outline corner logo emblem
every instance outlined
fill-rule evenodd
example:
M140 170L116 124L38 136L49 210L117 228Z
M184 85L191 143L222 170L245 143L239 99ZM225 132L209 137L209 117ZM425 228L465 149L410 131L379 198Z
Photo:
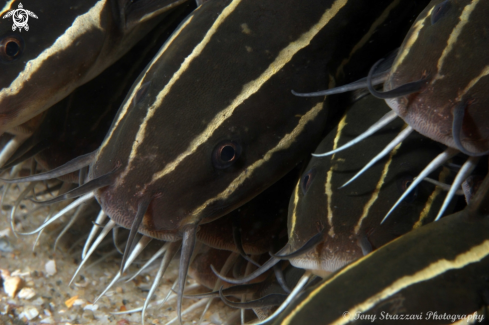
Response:
M38 18L36 14L35 14L31 11L23 9L23 5L19 2L18 9L14 9L7 12L3 17L3 19L10 17L12 17L13 21L12 29L14 32L18 28L20 33L22 29L23 27L27 32L29 29L29 27L27 23L28 21L28 17L30 16L37 19Z

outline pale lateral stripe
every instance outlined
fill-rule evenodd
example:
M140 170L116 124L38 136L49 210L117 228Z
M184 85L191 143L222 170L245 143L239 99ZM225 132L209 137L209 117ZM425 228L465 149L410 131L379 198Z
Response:
M156 10L145 15L137 22L140 23L141 23L153 18L159 15L164 12L169 10L189 0L179 0L181 1L177 1L173 2L167 6L163 7L158 10Z
M219 28L229 15L233 13L237 6L240 4L241 0L233 0L221 13L206 34L200 43L194 48L192 52L183 62L180 67L165 86L159 93L156 98L154 103L149 107L146 116L141 124L132 147L128 163L128 168L122 173L121 178L124 178L131 168L133 162L137 155L139 145L143 143L146 133L146 127L150 120L165 98L169 93L173 86L186 71L195 58L199 56L210 41ZM172 170L187 156L194 150L193 147L194 140L187 151L179 156L174 162L168 164L163 171L160 172L153 175L152 182L159 178L158 174L166 174L165 170ZM204 135L201 135L197 138L204 137L206 133L204 130Z
M362 38L354 47L350 53L348 58L344 59L341 63L338 69L337 68L336 76L338 76L340 72L343 72L344 67L350 60L353 55L367 43L380 25L384 23L387 18L389 17L390 13L393 9L399 5L400 0L394 0L382 13L373 23L370 28L367 32Z
M462 268L470 264L478 262L489 255L489 240L486 240L481 244L472 248L468 251L460 254L453 260L440 259L432 263L425 268L412 275L405 276L396 281L377 294L349 310L351 315L364 312L373 307L377 303L382 301L388 298L402 290L412 285L435 278L440 275L448 271ZM345 324L345 319L341 318L331 324Z
M113 126L104 140L98 151L96 161L100 155L102 151L107 145L110 141L115 131L120 123L125 117L129 109L132 104L137 92L140 88L148 73L154 65L166 51L171 44L172 44L174 40L184 29L192 20L194 16L191 16L181 25L179 29L174 32L169 39L162 47L146 69L144 76L140 78L139 82L133 89L129 98L125 101L124 105Z
M433 8L428 11L427 15L421 19L420 18L412 28L412 32L409 39L407 40L401 53L399 53L391 69L391 75L396 71L406 58L409 53L411 48L414 44L418 38L421 30L424 26L426 21L431 15Z
M405 276L397 280L383 290L347 311L351 315L355 315L367 311L378 303L392 296L402 290L414 284L432 279L448 271L462 268L469 264L478 262L489 255L489 239L465 252L460 254L453 260L440 259L432 263L423 269L412 275ZM333 277L319 286L314 290L299 304L295 308L281 324L290 324L295 314L299 311L327 285L339 276L369 257L374 256L372 254L348 266ZM349 317L342 317L331 323L335 325L341 325L349 322Z
M419 216L418 221L414 224L413 229L413 230L423 225L424 220L428 217L429 213L430 212L434 201L442 191L442 187L436 186L434 191L432 192ZM444 167L443 167L439 175L439 176L438 180L443 183L445 183L447 178L450 174L450 170L448 168Z
M465 96L471 89L473 87L484 77L488 75L489 75L489 65L487 66L486 66L478 76L469 82L469 83L463 91L459 93L458 97L458 101L462 100L463 96Z
M3 14L12 9L12 7L13 3L17 0L10 0L8 1L7 1L5 5L2 9L1 11L0 9L0 17L4 15Z
M423 225L423 221L426 219L429 214L431 210L432 205L434 201L442 191L441 187L437 186L436 186L434 190L430 196L429 197L424 207L419 216L418 220L413 226L413 230L418 228Z
M301 181L301 179L300 178L296 186L294 200L294 208L292 216L291 225L290 235L289 238L291 238L295 231L296 221L297 223L297 209L299 198L299 193L298 193ZM334 77L330 74L329 75L329 88L334 88L335 86L335 81Z
M299 189L301 181L301 179L299 179L294 192L294 205L291 220L291 225L289 233L289 238L292 238L293 234L294 234L296 225L297 217L297 207L299 199Z
M236 108L251 96L260 90L263 84L282 69L292 58L296 53L308 45L316 35L339 11L347 2L347 0L338 0L333 3L332 7L325 12L319 21L310 30L299 37L296 41L292 42L285 48L281 50L274 62L263 72L259 78L244 85L242 91L233 101L230 106L219 112L208 125L207 128L192 141L186 151L181 154L172 162L166 165L164 169L153 175L152 183L153 182L173 171L180 163L184 159L196 151L198 147L207 141L213 134L227 119L231 117ZM169 91L174 82L170 81L163 91L158 95L158 99L149 111L134 143L131 155L131 161L136 157L139 144L143 143L144 139L145 127L149 119L153 116L154 112ZM186 59L182 66L183 70L176 73L172 79L177 78L184 72L194 57L194 53ZM234 8L227 12L223 12L216 21L217 27L212 27L209 33L214 34L216 29L220 24L220 20L228 16ZM194 52L200 53L209 40L207 34L202 43L197 46ZM235 1L228 6L237 5L238 1Z
M431 83L434 84L438 80L444 77L441 73L445 60L450 53L453 49L465 25L469 22L469 18L471 14L480 0L473 0L470 4L466 5L460 17L459 18L460 22L456 25L449 37L448 42L447 40L447 45L444 49L440 58L437 64L437 74Z
M393 158L397 153L402 144L402 141L393 149L389 156L388 160L384 166L381 176L371 197L364 207L362 214L356 225L354 229L354 233L357 234L360 229L364 219L368 217L369 211L372 206L377 200L379 196L380 190L384 183L386 177L389 171L390 166L392 162Z
M333 215L332 204L333 198L332 181L333 169L335 164L333 164L333 160L336 154L331 157L331 167L328 171L325 186L325 193L327 201L328 217L328 224L330 228L328 235L333 238L335 235L333 223ZM333 142L333 146L332 150L336 150L344 128L347 124L346 121L347 115L346 113L339 123L337 128L337 132L335 138Z
M289 133L284 136L275 147L268 151L263 157L255 162L244 170L229 184L227 188L216 196L208 200L190 214L190 219L196 218L197 219L202 211L210 204L217 201L226 199L232 194L248 179L252 177L255 171L270 160L275 153L288 149L295 141L297 137L301 135L307 123L314 120L318 114L324 109L324 103L321 102L316 105L300 118L296 127ZM186 223L189 220L184 220L182 224Z
M94 29L103 30L101 23L101 14L106 4L106 0L101 0L96 3L89 11L84 14L77 17L69 28L60 36L56 40L51 46L43 51L35 58L27 62L25 68L12 82L9 87L0 90L0 101L7 97L16 95L36 72L40 69L45 61L68 48L82 35Z

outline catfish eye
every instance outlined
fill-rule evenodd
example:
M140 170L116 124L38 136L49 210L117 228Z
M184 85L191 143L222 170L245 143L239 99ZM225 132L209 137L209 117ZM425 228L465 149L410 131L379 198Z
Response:
M0 60L6 62L12 61L18 59L22 55L24 48L24 43L23 39L19 36L7 36L0 39Z
M215 146L212 157L213 163L214 166L219 169L224 169L229 167L235 163L239 157L241 153L241 146L237 143L233 141L225 141Z
M398 180L398 186L400 193L401 194L405 192L413 182L414 178L413 177L409 175L405 175ZM417 188L414 188L411 192L405 199L408 202L413 202L417 195Z
M301 183L301 188L304 195L306 194L314 179L314 177L316 173L315 169L310 169L309 171L302 176Z
M444 16L451 6L450 0L446 0L441 3L435 6L432 12L431 17L431 24L433 25Z

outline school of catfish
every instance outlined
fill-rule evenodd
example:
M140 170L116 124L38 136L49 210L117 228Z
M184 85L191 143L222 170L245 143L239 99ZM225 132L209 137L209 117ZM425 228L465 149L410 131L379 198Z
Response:
M78 217L94 225L80 251L81 261L72 281L83 273L83 267L106 236L127 229L122 243L120 271L94 303L135 263L141 271L157 264L157 274L142 308L141 322L171 260L179 258L179 276L173 287L179 320L182 324L182 299L201 298L197 303L203 310L216 298L241 311L241 324L339 324L375 322L393 323L405 316L435 311L480 322L486 315L489 298L487 264L489 253L487 156L489 152L489 41L489 2L482 0L306 0L259 1L255 0L125 0L29 1L7 0L0 4L0 163L3 187L1 205L5 204L12 184L27 183L7 215L15 235L37 234L66 215L74 215L58 236L63 236ZM23 200L54 207L60 201L73 200L62 209L54 212L38 228L24 233L16 232L16 211ZM206 294L185 291L187 274L209 290ZM424 323L451 324L456 320L423 317L403 320L413 324ZM15 25L24 15L23 7L36 14L24 31ZM159 248L143 266L138 259L150 243ZM97 216L80 213L95 200L101 208Z

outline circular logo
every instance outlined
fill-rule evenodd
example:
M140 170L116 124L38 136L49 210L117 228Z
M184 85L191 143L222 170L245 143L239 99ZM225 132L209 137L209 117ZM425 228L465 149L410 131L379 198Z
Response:
M29 27L27 23L28 21L29 16L37 19L38 17L31 11L23 9L23 4L19 2L18 9L8 11L3 17L3 19L7 18L12 17L13 21L12 30L15 31L19 28L19 32L24 28L27 32L29 29Z

